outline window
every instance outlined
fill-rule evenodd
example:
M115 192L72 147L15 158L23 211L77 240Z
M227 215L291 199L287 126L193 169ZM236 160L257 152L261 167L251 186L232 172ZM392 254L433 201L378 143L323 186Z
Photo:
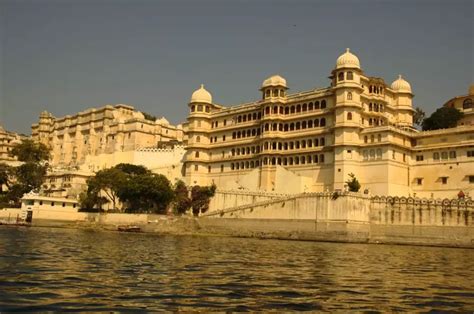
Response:
M349 71L348 73L347 71L347 80L353 80L353 72Z
M366 136L364 136L364 143L368 143L368 137Z
M474 150L472 151L467 151L467 157L474 157Z
M195 171L198 171L198 165L195 165L194 168Z
M463 109L468 109L473 108L473 103L471 99L469 98L468 98L464 100L463 103Z
M338 75L338 81L343 81L344 79L344 72L340 72Z
M225 141L226 140L226 136L224 135L223 134L222 140Z
M444 185L446 185L448 181L448 177L441 177L441 183Z
M353 113L349 112L347 114L347 120L352 120L352 114Z
M195 157L198 158L199 158L199 151L196 151L195 153Z
M448 152L442 152L441 155L441 159L445 160L448 159Z
M450 151L449 154L449 158L451 159L455 159L456 157L456 151Z
M434 152L436 153L433 153L433 159L435 160L439 160L440 158L440 154L438 152Z
M321 103L321 109L325 109L326 107L326 100L322 100Z
M470 175L469 178L469 183L474 183L474 175Z
M422 155L416 155L416 161L423 161L424 160L424 156Z
M196 142L199 143L200 143L200 136L197 136L196 138ZM212 138L211 139L212 141Z
M320 126L322 127L326 126L326 119L325 118L321 118L320 122Z
M347 94L347 100L352 100L352 94L353 93L349 92Z
M423 181L423 178L417 178L416 181L417 185L422 185Z
M51 202L51 206L55 206L55 203L53 202Z
M64 201L62 204L62 207L65 207L66 205L66 203Z
M211 166L208 166L208 173L211 173Z

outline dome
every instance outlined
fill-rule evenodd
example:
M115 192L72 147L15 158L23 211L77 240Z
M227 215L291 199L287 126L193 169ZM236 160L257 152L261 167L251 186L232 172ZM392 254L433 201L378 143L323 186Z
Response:
M346 48L346 52L340 56L338 58L336 62L336 69L343 68L355 68L360 69L360 62L358 58L358 57L351 53L349 48Z
M275 75L273 76L272 76L263 81L262 86L262 88L274 86L284 86L286 89L287 87L286 79L279 75Z
M394 81L391 85L391 89L395 91L396 92L403 93L412 93L411 87L409 83L405 80L403 79L401 75L399 75L398 79Z
M201 84L201 86L198 90L194 91L191 97L190 103L205 103L212 104L212 95L205 89L203 84Z

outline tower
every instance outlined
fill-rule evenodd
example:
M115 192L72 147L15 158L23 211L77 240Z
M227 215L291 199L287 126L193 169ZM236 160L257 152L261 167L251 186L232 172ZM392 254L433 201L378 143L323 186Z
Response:
M209 156L209 149L210 139L208 133L211 128L210 114L215 109L215 105L212 104L212 95L205 89L202 83L201 87L192 94L189 104L190 114L188 118L188 145L186 153L185 175L187 180L187 183L191 185L208 185L210 183L207 177Z

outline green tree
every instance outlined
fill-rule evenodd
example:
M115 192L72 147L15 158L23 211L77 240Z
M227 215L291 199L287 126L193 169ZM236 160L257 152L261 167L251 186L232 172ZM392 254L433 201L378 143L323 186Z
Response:
M115 168L109 168L98 171L94 177L88 179L87 183L88 185L88 189L87 193L91 195L95 194L100 195L100 191L104 193L112 203L113 211L117 208L117 204L118 198L117 193L123 186L126 180L126 174L119 169Z
M44 180L47 170L47 165L46 161L50 158L49 148L43 144L27 139L15 145L10 152L10 156L15 157L23 163L19 166L15 167L9 167L5 165L0 165L0 180L2 187L6 186L8 190L4 192L2 197L1 206L5 204L16 207L20 206L20 198L26 193L39 190Z
M174 194L170 182L164 175L149 173L139 175L135 175L128 177L126 182L118 192L119 199L126 205L126 212L144 212L164 214L174 197Z
M85 212L99 212L103 211L102 206L108 202L108 198L101 196L97 193L93 192L89 193L90 192L83 192L79 194L79 199L80 211Z
M15 157L20 161L25 162L30 162L37 163L49 160L50 156L50 152L48 147L41 143L38 143L29 139L27 139L14 146L10 152L10 156Z
M197 185L191 189L191 203L192 209L194 216L199 216L200 213L206 213L209 208L210 199L215 195L216 187L215 185L210 186L206 186L202 187Z
M420 107L416 107L415 110L413 117L413 123L417 126L421 127L425 118L426 114L424 110L423 111Z
M113 168L115 168L119 170L128 175L141 175L150 173L150 172L146 167L139 165L135 165L126 163L122 163L117 165Z
M434 112L431 116L423 120L422 127L423 131L442 129L455 127L460 119L463 117L463 113L456 108L448 107L441 107Z
M191 200L189 196L189 192L187 187L185 183L181 180L180 180L176 182L174 189L174 209L176 214L181 215L191 208Z
M143 114L145 119L147 120L154 121L156 120L156 117L155 116L148 113L142 111L142 115Z
M27 162L15 168L14 172L15 174L16 182L24 187L27 192L34 190L39 190L44 180L44 178L47 172L47 167L38 163L34 162Z
M0 163L0 194L7 192L10 187L14 179L14 168L4 163ZM4 186L5 186L7 190L5 191L3 190Z
M357 192L360 190L361 186L359 182L353 173L349 173L349 178L347 182L346 180L346 183L348 186L350 192Z

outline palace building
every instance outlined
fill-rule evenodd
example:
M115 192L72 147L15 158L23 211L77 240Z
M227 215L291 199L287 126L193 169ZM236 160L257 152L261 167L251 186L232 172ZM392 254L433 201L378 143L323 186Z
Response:
M120 104L115 106L109 105L99 108L89 109L71 116L56 118L51 114L45 111L40 114L39 123L32 125L32 138L51 147L51 165L63 167L71 166L78 167L94 160L93 156L102 156L95 159L110 159L113 154L121 152L130 152L145 148L152 148L161 147L167 143L174 145L183 141L183 131L181 125L175 126L171 125L165 118L157 119L136 110L132 106ZM104 166L114 166L109 164Z
M22 140L28 137L25 135L21 135L17 133L5 130L1 125L0 127L0 163L5 163L10 165L14 165L19 164L15 157L10 156L10 152L16 144L20 143Z
M474 129L472 114L473 87L468 96L450 101L446 104L464 108L465 117L460 126L456 128L425 132L421 132L413 127L413 93L410 85L401 75L389 85L381 78L366 75L362 69L358 57L348 50L337 59L330 76L330 86L297 93L289 93L289 85L283 77L276 75L264 80L261 86L261 99L235 106L225 106L213 102L211 94L202 86L192 94L189 104L189 115L186 127L188 143L185 159L185 177L189 185L205 185L214 183L221 189L233 189L271 191L282 193L296 193L344 190L350 174L354 174L360 182L363 189L379 195L455 196L462 188L467 194L474 188Z

